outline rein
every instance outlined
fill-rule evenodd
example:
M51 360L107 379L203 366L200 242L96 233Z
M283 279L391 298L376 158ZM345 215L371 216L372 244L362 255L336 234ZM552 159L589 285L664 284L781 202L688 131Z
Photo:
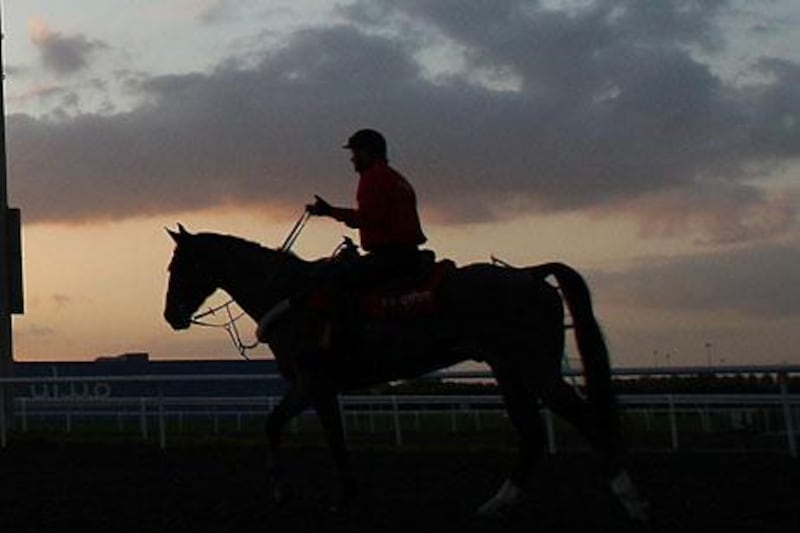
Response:
M246 352L258 346L258 341L248 344L243 341L236 323L245 315L244 311L235 316L232 312L231 307L235 301L230 300L223 304L196 315L192 317L191 322L193 324L204 327L224 329L228 335L239 354L246 360L250 360ZM214 316L224 309L228 317L227 321L220 324L202 321L202 319L209 316Z
M309 210L305 210L286 238L279 250L287 253L292 247L304 228L310 216Z

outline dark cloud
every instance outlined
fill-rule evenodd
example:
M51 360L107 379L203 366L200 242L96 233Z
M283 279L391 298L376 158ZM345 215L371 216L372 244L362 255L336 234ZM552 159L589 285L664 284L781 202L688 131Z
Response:
M208 24L217 24L235 21L249 4L253 4L251 0L216 0L203 10L198 17L201 22Z
M639 213L641 217L640 229L643 237L673 237L688 234L702 235L697 242L716 244L730 244L739 242L766 240L776 235L786 234L795 228L799 203L797 193L786 192L769 194L754 187L741 184L731 185L723 181L717 180L710 183L699 183L683 189L673 189L635 198L628 203L622 202L616 207L623 212Z
M89 65L89 57L99 50L107 48L107 44L99 40L90 40L84 35L65 35L53 31L42 21L37 21L32 24L31 39L39 52L42 65L49 71L59 76L67 76L86 69Z
M796 208L765 193L758 183L800 153L798 64L786 59L761 59L758 82L744 87L726 82L694 53L715 54L726 46L721 24L727 2L603 0L561 12L522 0L490 2L420 2L361 1L338 11L348 23L297 31L280 49L264 51L260 56L231 58L211 72L146 78L135 87L143 103L130 112L52 120L13 115L8 122L13 196L33 220L79 220L198 208L221 204L302 205L314 192L349 201L353 186L346 157L337 147L353 129L367 125L385 130L394 162L417 184L424 209L431 219L476 221L512 217L522 212L589 208L669 221L716 211L728 214L700 224L711 240L728 242L765 237L785 230L795 218ZM420 60L432 45L457 51L464 68L443 65L446 75L433 76ZM753 226L752 217L777 206L782 210L773 223ZM725 234L714 230L715 225L745 228ZM706 193L717 188L725 194Z
M800 301L794 288L800 284L800 247L784 245L761 245L724 253L649 261L644 265L620 273L608 274L597 273L592 278L599 293L629 305L670 311L695 311L715 313L734 312L744 316L768 319L800 316Z

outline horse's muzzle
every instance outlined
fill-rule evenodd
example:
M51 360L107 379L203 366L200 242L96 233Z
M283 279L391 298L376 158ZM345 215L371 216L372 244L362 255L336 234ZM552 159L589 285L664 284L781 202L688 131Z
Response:
M168 324L175 330L183 330L188 329L191 325L191 316L180 311L180 309L167 309L164 313L164 317Z

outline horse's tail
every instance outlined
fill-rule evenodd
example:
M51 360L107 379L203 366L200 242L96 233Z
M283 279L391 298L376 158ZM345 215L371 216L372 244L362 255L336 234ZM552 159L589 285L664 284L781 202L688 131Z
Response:
M612 423L616 418L616 399L613 391L608 350L602 332L594 314L589 288L581 275L574 269L563 263L547 263L527 269L543 279L552 274L556 279L572 319L573 330L584 369L588 399L598 412L608 418L607 422Z

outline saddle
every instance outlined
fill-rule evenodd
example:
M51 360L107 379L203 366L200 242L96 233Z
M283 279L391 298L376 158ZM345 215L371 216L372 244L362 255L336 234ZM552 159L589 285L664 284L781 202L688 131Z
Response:
M406 319L430 315L440 310L439 288L449 272L455 269L455 263L450 260L436 261L431 252L429 260L423 261L415 274L367 289L356 296L358 314L362 316L383 319Z
M346 314L352 318L356 315L362 318L384 319L388 320L409 319L426 316L437 312L440 308L438 290L449 272L455 269L455 263L450 260L437 261L432 251L422 251L416 264L410 271L398 277L359 289L347 294L336 294L322 287L311 294L308 303L311 308L347 319L338 314L346 309Z

